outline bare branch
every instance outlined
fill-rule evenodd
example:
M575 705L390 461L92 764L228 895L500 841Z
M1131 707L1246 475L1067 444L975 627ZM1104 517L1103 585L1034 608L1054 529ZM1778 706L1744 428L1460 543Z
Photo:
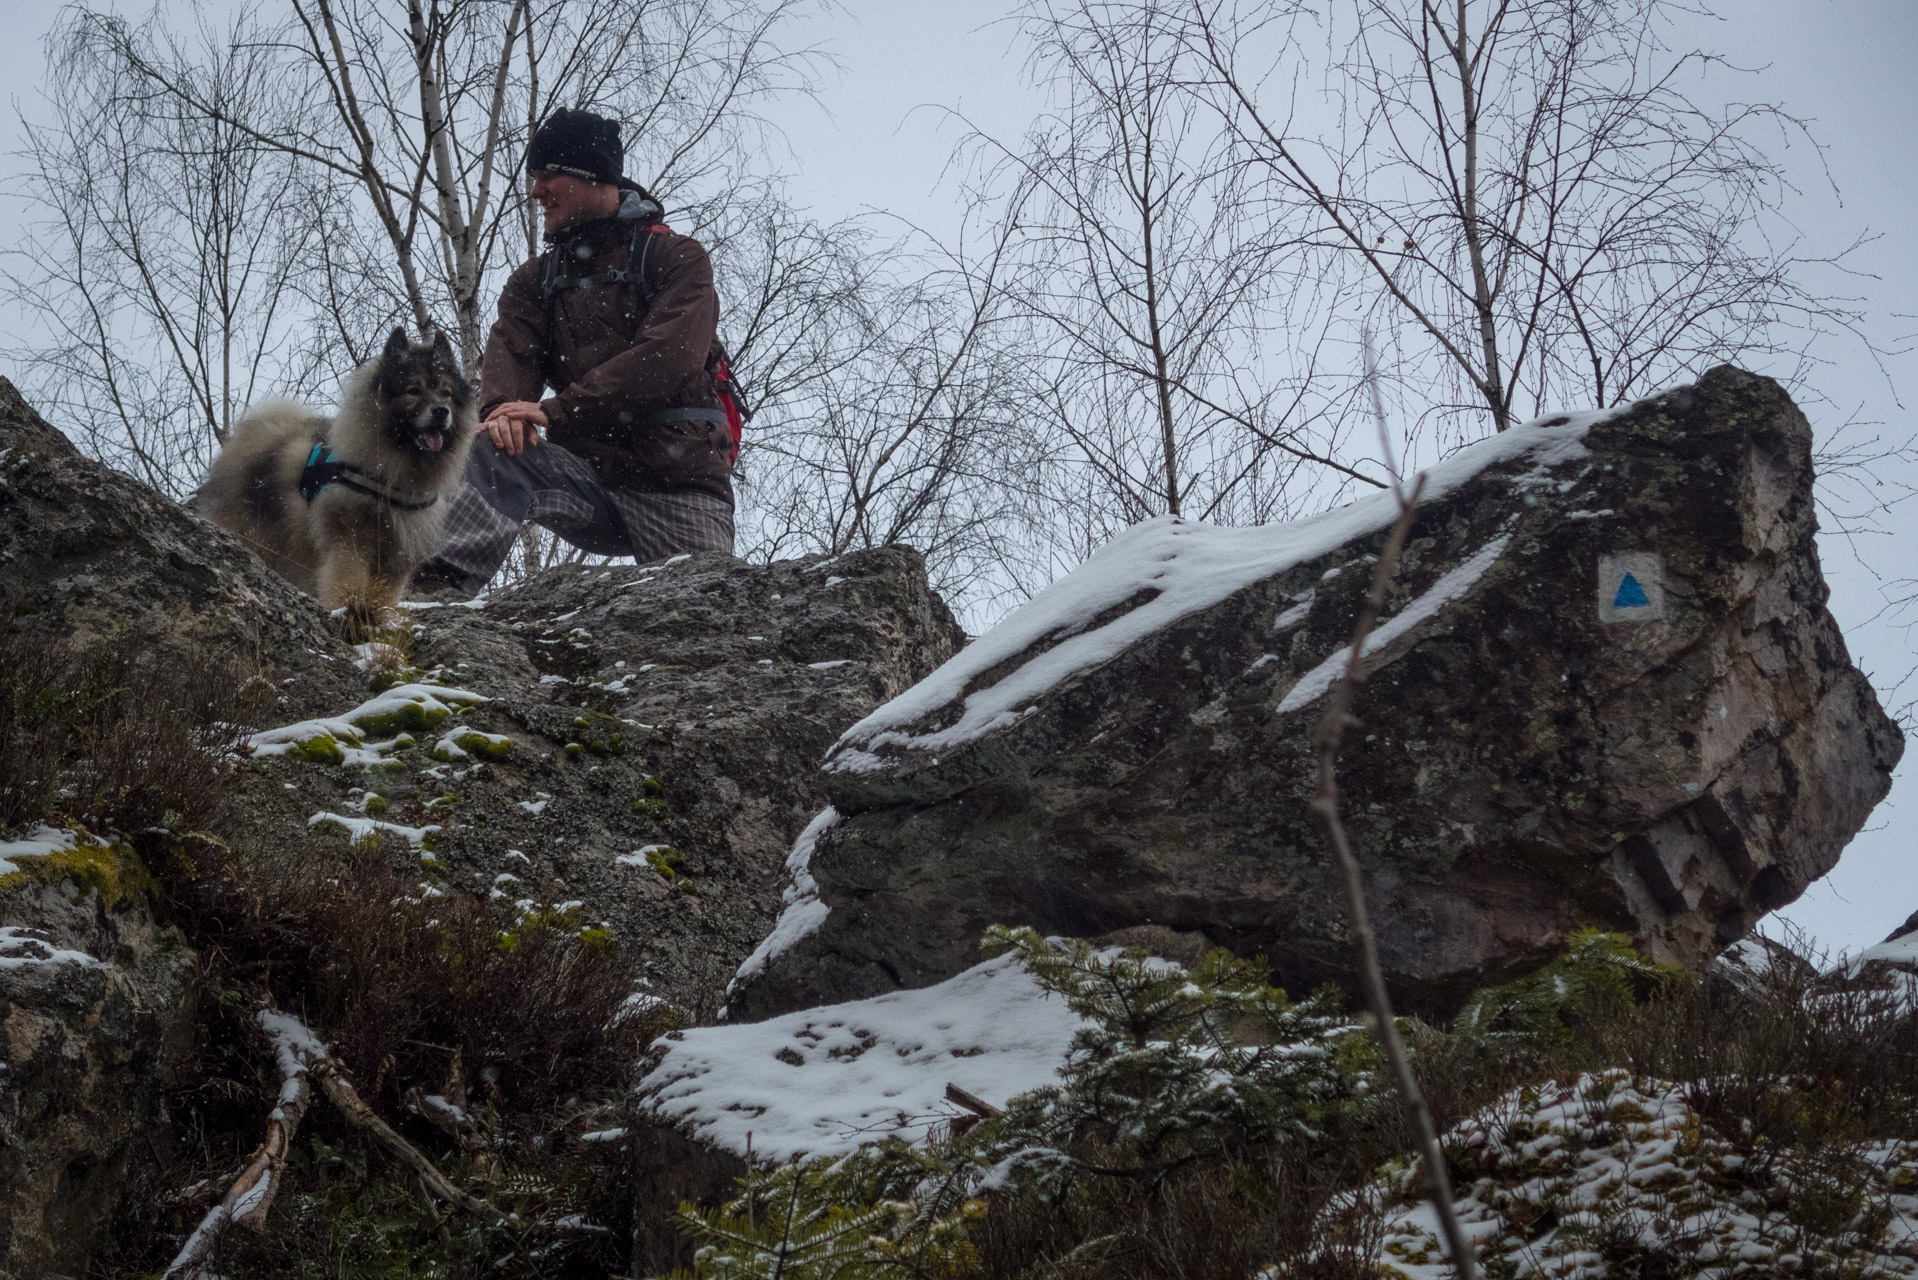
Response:
M1449 1177L1431 1115L1411 1068L1410 1057L1400 1037L1378 957L1377 944L1365 903L1362 871L1339 815L1336 769L1338 751L1351 718L1351 705L1363 678L1364 651L1410 530L1425 483L1422 474L1402 502L1400 515L1387 538L1354 629L1342 677L1333 687L1328 707L1313 736L1317 753L1318 789L1309 811L1339 870L1345 894L1353 944L1376 1035L1392 1069L1395 1085L1417 1128L1426 1187L1460 1280L1477 1280L1476 1254L1458 1222Z

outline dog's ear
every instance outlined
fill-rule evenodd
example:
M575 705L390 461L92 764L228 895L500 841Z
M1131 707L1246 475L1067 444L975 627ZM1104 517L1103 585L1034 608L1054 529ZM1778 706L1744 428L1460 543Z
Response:
M443 329L435 332L433 351L436 362L453 372L459 372L459 363L447 336Z
M391 362L405 355L410 345L410 339L404 327L396 327L388 339L382 353L382 361Z

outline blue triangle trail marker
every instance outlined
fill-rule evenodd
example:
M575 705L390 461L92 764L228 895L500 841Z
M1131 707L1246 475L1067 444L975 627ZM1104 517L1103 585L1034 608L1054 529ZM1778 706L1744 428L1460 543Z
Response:
M1632 573L1627 572L1620 583L1613 602L1613 607L1618 609L1648 607L1651 602L1643 587Z

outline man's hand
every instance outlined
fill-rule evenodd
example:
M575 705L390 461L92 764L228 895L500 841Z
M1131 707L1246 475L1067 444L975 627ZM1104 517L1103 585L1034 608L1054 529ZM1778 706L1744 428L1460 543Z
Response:
M480 426L491 438L496 446L510 455L518 455L526 449L537 446L540 439L540 429L550 426L546 415L538 402L510 401L499 405Z

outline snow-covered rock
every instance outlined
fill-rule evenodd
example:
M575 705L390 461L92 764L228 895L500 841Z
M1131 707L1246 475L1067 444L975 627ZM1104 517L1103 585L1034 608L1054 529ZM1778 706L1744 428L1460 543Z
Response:
M784 1015L764 1022L693 1029L668 1036L661 1059L641 1085L654 1116L731 1155L781 1162L808 1156L841 1155L886 1136L923 1139L930 1129L967 1113L946 1099L947 1086L953 1084L992 1105L1001 1106L1011 1097L1055 1082L1081 1021L1058 996L1049 997L1011 954L984 962L936 986Z
M1344 813L1364 863L1388 976L1415 1007L1437 1010L1547 958L1577 926L1627 930L1656 956L1701 964L1829 869L1887 788L1903 744L1828 614L1816 550L1809 425L1776 382L1722 367L1699 382L1608 413L1553 416L1464 448L1428 473L1425 500L1363 665L1369 676L1339 765ZM1312 519L1266 528L1228 529L1162 517L1128 531L917 685L848 729L826 760L827 792L840 817L808 862L825 914L814 930L733 997L735 1016L758 1016L941 981L970 965L981 930L999 922L1081 937L1150 923L1199 932L1239 953L1266 953L1288 989L1351 976L1341 894L1306 812L1315 784L1312 739L1396 505L1382 493Z
M1803 1150L1757 1148L1717 1129L1689 1103L1685 1087L1613 1070L1519 1090L1445 1135L1460 1225L1477 1248L1481 1274L1556 1280L1599 1280L1623 1274L1710 1280L1805 1275L1911 1277L1918 1269L1918 1142L1887 1140ZM1455 1275L1416 1167L1398 1165L1367 1191L1367 1211L1385 1210L1378 1254L1380 1274L1402 1280L1444 1280Z

